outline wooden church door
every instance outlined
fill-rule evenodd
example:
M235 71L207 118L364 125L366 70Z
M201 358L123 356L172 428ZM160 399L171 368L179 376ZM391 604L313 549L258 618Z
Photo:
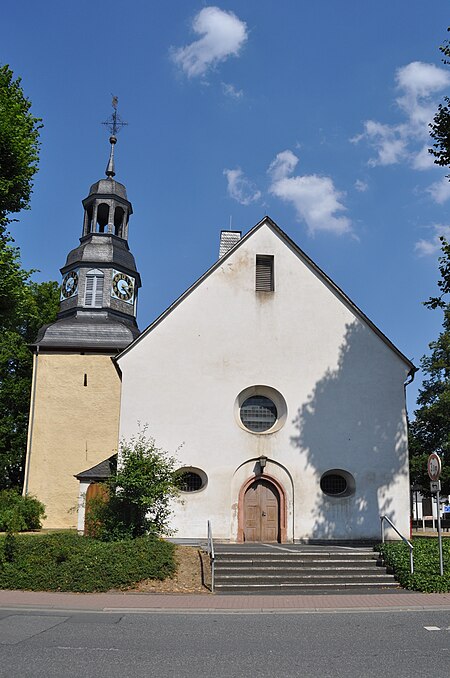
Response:
M280 503L280 499L278 491L273 484L266 480L262 479L258 479L250 485L245 494L244 501L244 540L247 542L276 542L280 541L279 529Z
M85 497L85 513L84 534L87 536L92 536L93 528L96 526L93 526L89 513L89 502L96 498L102 499L106 499L108 495L104 485L98 482L93 482L88 485Z

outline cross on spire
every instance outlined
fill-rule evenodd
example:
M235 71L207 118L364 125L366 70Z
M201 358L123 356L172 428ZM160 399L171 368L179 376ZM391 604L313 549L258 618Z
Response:
M123 121L117 112L118 101L118 97L112 94L112 102L113 112L111 116L105 121L102 124L108 127L109 131L112 136L116 136L122 127L128 125L128 123Z
M105 172L107 177L111 179L115 176L114 155L114 146L117 141L117 134L123 126L129 125L128 123L123 121L117 113L118 97L112 94L112 102L113 112L111 116L105 121L102 124L108 127L111 135L109 140L111 145L110 155L107 167Z

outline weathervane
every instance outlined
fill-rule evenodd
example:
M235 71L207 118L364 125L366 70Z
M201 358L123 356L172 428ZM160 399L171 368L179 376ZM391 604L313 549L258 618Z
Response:
M110 137L111 149L108 163L105 174L111 179L115 176L114 157L114 146L117 141L117 134L123 126L129 125L128 123L123 121L117 113L118 97L112 94L112 100L113 114L104 122L102 124L108 127L111 135Z
M123 121L117 112L118 101L118 97L112 94L112 106L114 110L112 115L108 119L101 124L107 126L112 136L116 136L122 127L128 125L128 123Z

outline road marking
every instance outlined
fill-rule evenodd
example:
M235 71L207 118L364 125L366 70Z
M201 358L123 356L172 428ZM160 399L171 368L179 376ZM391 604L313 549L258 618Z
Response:
M89 650L94 651L111 651L115 652L115 651L119 652L121 650L118 648L113 648L91 647L81 647L61 646L57 646L57 648L55 649L62 650L72 650L85 651Z
M428 631L439 631L441 630L440 627L432 626L424 626L424 630L425 629Z

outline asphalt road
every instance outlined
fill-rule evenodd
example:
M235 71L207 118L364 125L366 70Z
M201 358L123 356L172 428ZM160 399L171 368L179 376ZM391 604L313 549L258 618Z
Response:
M365 678L385 676L405 677L420 675L447 678L450 674L450 611L443 611L279 613L183 613L140 614L68 612L0 610L0 676L27 678L84 678L92 676L96 678L189 678L193 677L230 678L288 678L292 677L325 678Z

